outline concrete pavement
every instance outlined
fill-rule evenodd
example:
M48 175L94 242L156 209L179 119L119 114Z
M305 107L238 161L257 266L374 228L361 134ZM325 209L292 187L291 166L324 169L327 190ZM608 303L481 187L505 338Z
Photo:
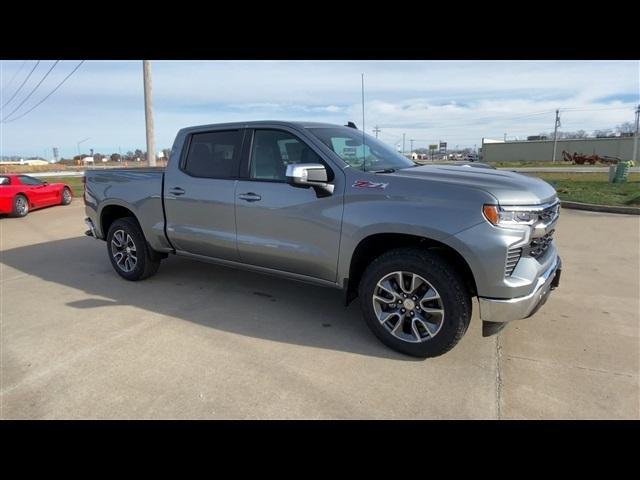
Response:
M639 218L563 210L557 235L564 266L561 286L534 318L509 325L498 337L483 338L476 308L468 333L452 351L439 358L420 361L397 354L378 342L365 326L356 303L344 309L340 292L173 257L163 262L158 275L141 283L126 282L114 273L107 258L105 244L83 236L83 205L76 200L72 205L32 212L23 219L0 218L0 418L400 418L640 418L639 366Z

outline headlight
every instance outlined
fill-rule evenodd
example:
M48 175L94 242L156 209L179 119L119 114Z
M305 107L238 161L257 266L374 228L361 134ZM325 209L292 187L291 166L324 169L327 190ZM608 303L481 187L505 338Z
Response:
M521 210L522 207L511 209L508 207L502 207L494 205L483 205L483 213L486 219L492 224L496 226L500 226L533 225L538 221L539 217L537 212L533 211Z

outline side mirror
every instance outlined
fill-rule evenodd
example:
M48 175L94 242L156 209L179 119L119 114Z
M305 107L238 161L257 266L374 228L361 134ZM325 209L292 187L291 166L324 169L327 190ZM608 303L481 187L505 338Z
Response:
M321 164L292 164L287 166L286 172L287 182L288 183L294 186L303 187L314 187L316 191L321 190L333 195L334 190L334 185L328 183L328 175L325 166Z

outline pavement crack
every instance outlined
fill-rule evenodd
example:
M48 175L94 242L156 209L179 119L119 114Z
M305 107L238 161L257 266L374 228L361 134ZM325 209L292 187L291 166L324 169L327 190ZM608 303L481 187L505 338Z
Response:
M638 375L632 373L620 372L577 365L568 364L564 364L559 362L547 361L523 356L513 355L508 355L509 359L513 358L519 360L524 360L551 366L559 366L568 368L572 368L594 372L626 377L633 378Z
M503 382L501 369L501 365L502 347L500 343L500 336L499 333L496 337L496 409L497 419L500 420L502 414L501 410L502 398L502 382Z

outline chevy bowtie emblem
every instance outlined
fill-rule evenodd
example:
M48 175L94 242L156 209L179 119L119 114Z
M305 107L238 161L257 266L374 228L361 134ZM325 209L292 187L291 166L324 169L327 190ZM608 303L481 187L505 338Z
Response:
M385 189L388 185L388 183L376 183L368 181L362 180L356 180L352 186L352 187L357 188L366 188L381 189Z

